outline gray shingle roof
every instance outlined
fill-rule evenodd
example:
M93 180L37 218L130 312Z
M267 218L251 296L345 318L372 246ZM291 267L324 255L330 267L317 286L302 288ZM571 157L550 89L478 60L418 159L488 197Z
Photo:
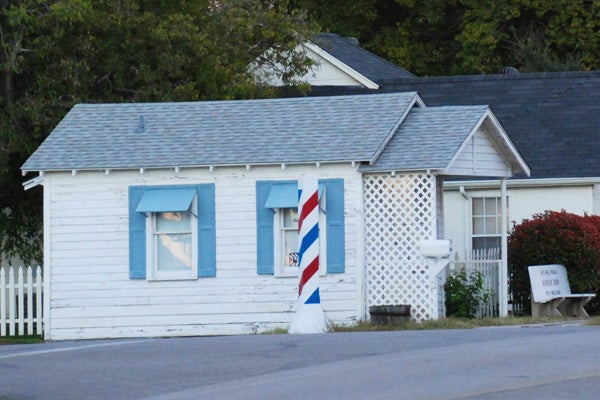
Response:
M415 92L361 96L168 103L92 104L79 104L72 109L22 167L24 171L149 168L160 167L295 163L349 161L371 161L386 141L399 121L418 98Z
M344 38L334 33L322 33L313 35L313 42L322 49L377 84L386 80L391 80L405 78L414 78L415 75L387 61L351 42L348 38Z
M442 169L447 167L462 144L488 110L488 106L469 106L461 107L455 106L453 107L441 107L413 108L385 149L374 165L360 167L362 171L415 170Z

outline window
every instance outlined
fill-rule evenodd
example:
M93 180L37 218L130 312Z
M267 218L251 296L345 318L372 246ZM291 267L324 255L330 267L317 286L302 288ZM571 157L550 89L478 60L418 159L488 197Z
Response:
M130 278L135 279L162 280L192 279L203 277L216 276L215 242L214 185L206 184L195 186L137 186L129 188L130 264Z
M189 211L151 213L147 220L149 226L147 238L147 276L151 279L191 279L197 277L197 246L191 245L197 241L196 214Z
M499 252L501 245L502 223L502 214L500 197L483 197L479 198L472 198L472 250L482 250L486 251L492 249L498 249Z
M274 271L276 276L298 276L299 261L298 222L299 219L297 206L292 208L280 208L274 210L274 214L275 222L274 227L275 255L275 269ZM319 251L320 271L321 275L326 275L326 253L327 243L325 212L323 205L325 202L322 196L320 200L319 225Z
M297 231L298 217L297 204L298 198L296 181L258 181L257 186L257 273L262 274L270 274L278 276L297 276L299 263L298 254L298 236ZM320 262L321 274L330 273L343 273L345 268L344 217L344 205L343 182L342 178L319 181L319 205L320 211L319 218Z
M276 236L279 236L281 242L280 246L278 246L281 251L279 262L284 270L293 267L299 267L298 242L298 221L299 217L297 208L284 208L278 210L277 217L279 224L277 225L279 232L275 232Z

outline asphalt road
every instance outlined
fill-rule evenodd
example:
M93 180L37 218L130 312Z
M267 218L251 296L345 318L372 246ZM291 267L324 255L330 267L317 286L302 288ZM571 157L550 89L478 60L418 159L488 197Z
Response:
M545 399L600 399L600 328L568 324L545 326L487 328L460 330L337 333L313 335L274 335L54 342L35 345L16 345L0 346L0 400L49 399L143 399L164 400L187 399L345 399Z

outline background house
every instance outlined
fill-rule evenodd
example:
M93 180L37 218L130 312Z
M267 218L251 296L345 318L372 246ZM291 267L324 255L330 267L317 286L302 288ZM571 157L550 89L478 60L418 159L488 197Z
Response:
M44 330L46 339L251 333L288 325L295 307L298 283L294 263L294 201L289 198L301 173L311 172L320 179L320 225L322 242L321 299L326 316L336 324L366 318L369 305L411 304L414 320L434 318L440 313L428 264L418 250L421 240L441 238L443 214L441 189L444 176L494 176L504 179L516 172L529 173L527 166L487 106L451 107L426 107L415 92L372 95L213 102L135 104L83 104L75 106L22 167L24 172L40 172L27 186L44 185Z
M491 75L435 77L389 81L381 85L379 92L417 90L428 105L450 104L455 105L488 104L531 168L531 177L516 175L507 181L510 221L519 222L545 210L564 210L579 214L600 214L600 131L600 71L584 72L536 73L519 73ZM499 223L499 193L496 180L457 181L447 180L445 184L446 235L454 240L455 247L461 257L470 256L473 249L485 249L498 246L500 238ZM356 93L352 88L314 87L314 94L341 94Z
M304 51L315 64L310 72L299 78L302 82L306 82L312 86L342 86L374 89L378 89L382 81L416 77L413 74L395 65L360 47L357 40L353 38L345 38L333 33L320 33L313 35L313 40L304 44L299 51ZM253 72L262 84L274 86L283 86L282 81L265 69L255 69Z
M600 71L537 73L519 73L515 68L503 68L503 74L462 76L417 77L409 73L393 76L387 73L389 65L373 64L372 73L378 86L329 84L320 78L319 71L315 71L316 77L309 81L312 88L310 96L417 91L428 106L488 104L531 168L531 176L516 175L507 181L509 220L516 223L546 210L564 210L575 213L600 214L600 167L598 131L600 124L598 109L600 102ZM445 194L445 236L452 239L458 256L462 259L472 257L473 251L499 248L501 239L500 203L498 181L481 179L473 181L447 179L444 184ZM336 35L331 36L331 53L337 55L348 65L359 66L369 64L376 56L354 44L354 48L348 46L347 40Z

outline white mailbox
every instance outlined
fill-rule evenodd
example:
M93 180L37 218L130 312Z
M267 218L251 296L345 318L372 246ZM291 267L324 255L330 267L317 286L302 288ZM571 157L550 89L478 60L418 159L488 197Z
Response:
M421 254L425 257L430 258L447 258L451 256L452 250L452 240L434 239L429 240L424 240L420 242L419 246L419 250Z
M418 249L421 255L425 258L425 262L428 266L428 274L430 283L430 287L432 299L438 299L438 285L437 276L449 263L452 250L452 240L434 239L429 240L422 240L418 245ZM433 308L432 318L437 319L439 311L437 306Z

